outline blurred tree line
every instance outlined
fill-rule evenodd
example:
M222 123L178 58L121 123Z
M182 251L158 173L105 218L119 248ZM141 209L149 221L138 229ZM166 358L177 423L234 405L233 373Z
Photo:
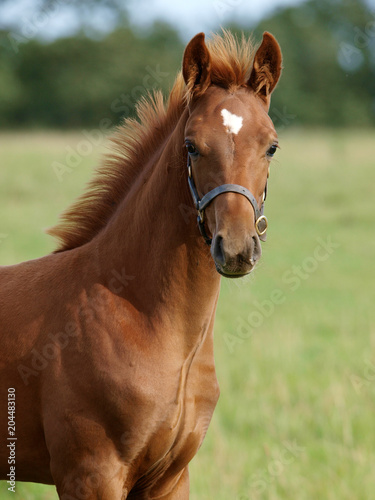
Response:
M10 128L35 126L75 128L87 126L97 127L101 120L105 119L112 124L118 123L122 117L134 114L134 103L151 88L160 88L167 94L181 63L184 44L174 27L159 22L143 32L131 26L122 12L121 26L109 34L98 36L89 36L83 31L73 36L46 43L32 36L28 37L9 30L0 32L0 128ZM279 129L289 125L364 126L375 125L375 14L364 0L311 0L294 7L278 10L258 25L246 28L231 24L230 29L236 32L255 33L255 41L260 41L264 29L273 33L281 45L284 58L283 76L272 100L271 116Z

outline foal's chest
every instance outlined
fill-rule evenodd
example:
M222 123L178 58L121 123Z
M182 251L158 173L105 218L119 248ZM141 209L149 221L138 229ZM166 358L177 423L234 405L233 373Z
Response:
M164 389L171 399L160 398L162 403L159 408L154 408L153 415L150 419L148 428L154 430L148 435L147 451L140 466L142 473L151 480L156 476L168 475L168 470L173 469L174 471L184 469L197 452L207 431L219 395L219 391L213 361L209 363L198 351L191 359L186 360L178 372L171 377L169 390Z
M169 469L182 470L194 456L202 442L206 432L219 396L219 390L214 366L212 322L205 323L211 325L196 329L200 332L195 342L192 338L190 346L186 348L177 335L175 321L173 332L163 328L163 333L139 334L128 319L119 331L113 326L111 340L107 346L104 342L97 350L91 373L100 373L100 385L106 389L106 407L105 426L111 429L106 435L116 436L114 442L123 463L129 466L133 479L130 484L141 480L149 485L157 478L163 477ZM186 329L186 324L180 323L181 330Z
M183 362L172 362L160 353L160 364L156 366L134 363L133 370L128 376L125 400L131 404L126 409L124 404L116 413L122 414L123 427L121 433L120 444L124 461L131 464L136 471L135 478L143 477L143 481L164 475L169 468L176 470L183 469L193 457L202 443L219 396L219 390L214 365L211 339L199 345Z

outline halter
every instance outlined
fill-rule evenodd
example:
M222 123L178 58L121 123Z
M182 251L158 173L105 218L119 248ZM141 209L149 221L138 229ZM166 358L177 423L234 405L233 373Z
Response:
M204 210L213 200L215 198L221 194L228 192L238 193L246 197L251 204L254 210L255 229L261 241L265 241L268 224L267 218L263 215L264 207L264 203L267 193L267 182L264 190L262 204L259 210L256 199L248 189L240 185L234 184L223 184L213 189L200 198L198 194L192 174L191 160L189 152L187 157L188 183L195 207L198 213L197 221L200 232L207 244L211 245L212 240L207 234L204 222Z

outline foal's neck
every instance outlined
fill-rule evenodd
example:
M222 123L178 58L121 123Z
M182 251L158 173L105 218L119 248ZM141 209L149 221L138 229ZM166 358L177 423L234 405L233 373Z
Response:
M186 155L184 148L184 130L187 118L186 111L170 135L161 146L160 151L144 168L133 187L124 199L107 227L98 237L98 244L101 274L110 283L114 276L122 275L126 284L119 293L149 319L175 321L181 321L193 331L200 329L211 320L214 314L220 285L220 277L216 271L209 249L200 235L197 226L195 213L187 184Z

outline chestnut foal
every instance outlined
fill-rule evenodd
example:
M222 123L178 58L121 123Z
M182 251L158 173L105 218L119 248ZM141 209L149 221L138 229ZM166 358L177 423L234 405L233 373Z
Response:
M261 256L260 239L264 239L268 221L262 213L270 162L277 148L277 136L268 113L270 97L281 73L281 51L274 37L266 32L257 51L246 40L237 41L226 31L206 45L203 33L196 35L186 47L182 66L166 105L158 92L138 105L138 121L126 120L113 139L115 152L106 159L88 189L64 215L60 224L49 232L60 239L60 247L53 255L0 269L1 406L0 419L0 478L9 480L8 443L15 443L15 480L55 484L61 500L185 499L189 497L188 465L202 443L219 395L213 357L213 327L221 275L232 278L249 274ZM15 440L9 439L7 408L8 389L15 394Z

